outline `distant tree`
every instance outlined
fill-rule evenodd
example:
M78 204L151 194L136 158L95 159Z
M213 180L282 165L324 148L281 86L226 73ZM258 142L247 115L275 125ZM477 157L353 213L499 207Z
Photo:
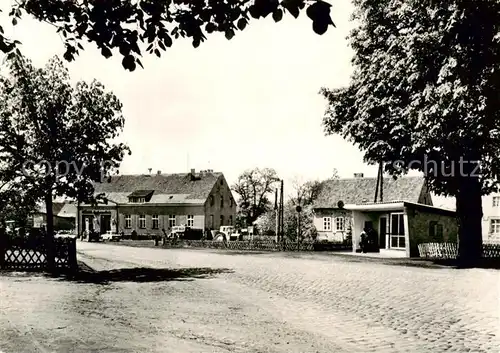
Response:
M350 42L354 52L354 74L348 87L321 91L331 104L323 120L326 134L340 134L359 146L367 163L385 162L385 171L397 177L411 169L419 170L425 174L431 190L439 194L455 196L459 227L459 257L463 266L474 266L481 256L482 248L481 224L482 214L481 195L496 189L499 181L500 163L498 156L500 140L500 1L468 1L355 0L357 26L350 35Z
M247 225L252 225L256 219L267 211L272 209L275 202L270 200L270 196L275 190L279 179L275 170L268 168L261 169L255 168L256 169L246 171L239 176L237 182L232 186L232 190L239 195L239 199L238 204L240 213L245 217Z
M143 67L139 57L143 54L139 46L142 42L148 45L146 51L161 57L161 52L172 46L174 40L185 37L192 39L192 43L195 48L208 38L205 33L222 32L229 41L238 30L246 28L252 18L258 19L272 15L274 22L279 22L287 11L296 19L302 10L306 8L306 14L312 21L313 30L318 34L324 34L330 25L334 25L330 16L330 4L320 0L228 0L94 0L20 0L15 2L10 13L14 26L25 12L38 20L54 25L63 38L66 49L64 58L70 62L83 48L82 43L84 39L95 44L101 51L102 56L110 58L114 49L118 49L123 58L122 63L125 68L133 72L137 64ZM18 43L5 37L0 26L0 50L6 53L14 51Z
M291 200L294 205L299 205L303 207L310 205L315 201L322 189L323 185L322 181L316 180L308 181L304 182L299 179L295 179L292 183L293 194L291 196Z
M299 178L295 178L291 183L293 192L285 203L284 208L284 229L285 237L292 240L296 239L298 228L298 217L296 208L299 204L302 208L301 215L301 236L306 237L315 238L316 230L313 223L313 204L321 191L323 183L319 181L303 181ZM267 211L258 217L257 222L259 229L268 234L275 234L276 228L276 211L272 209L268 209Z
M54 257L52 252L53 224L52 204L54 196L65 196L82 201L90 201L93 194L92 181L100 181L112 170L118 167L125 153L131 151L123 144L115 144L110 141L117 137L124 124L124 119L121 113L122 105L112 93L106 92L102 84L96 81L90 83L78 82L74 88L70 83L68 71L57 57L50 60L44 69L36 69L28 60L21 57L14 57L8 64L9 72L0 77L0 183L8 182L12 190L24 190L28 196L28 200L43 201L47 211L48 255L49 267L53 266Z

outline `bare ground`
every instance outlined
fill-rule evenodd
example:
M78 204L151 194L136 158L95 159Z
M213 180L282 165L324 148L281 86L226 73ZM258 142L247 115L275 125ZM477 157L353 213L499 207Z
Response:
M73 280L10 273L0 276L0 351L6 353L21 352L334 352L495 352L500 344L498 333L500 326L500 277L498 271L412 268L371 263L351 262L325 256L273 254L229 255L205 251L145 249L99 244L79 243L79 258L98 272L83 274Z

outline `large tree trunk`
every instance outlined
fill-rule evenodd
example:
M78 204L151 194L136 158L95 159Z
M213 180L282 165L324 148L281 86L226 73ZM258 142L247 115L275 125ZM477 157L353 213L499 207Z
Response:
M54 222L53 207L52 190L47 191L45 196L46 216L46 246L47 266L49 272L54 272L55 270L54 232Z
M457 218L459 227L458 242L458 258L460 267L472 267L477 266L482 256L482 212L481 185L478 177L470 176L468 177L462 177L460 183L458 193L456 197L456 204Z

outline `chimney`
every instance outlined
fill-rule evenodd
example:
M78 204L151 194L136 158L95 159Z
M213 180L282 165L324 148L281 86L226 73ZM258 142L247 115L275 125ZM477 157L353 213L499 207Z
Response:
M362 173L354 173L354 178L363 178L364 176L364 174Z
M151 174L152 168L148 168L149 174Z
M190 176L190 177L193 182L196 178L195 169L191 169Z
M161 175L161 171L159 169L157 172L157 175Z

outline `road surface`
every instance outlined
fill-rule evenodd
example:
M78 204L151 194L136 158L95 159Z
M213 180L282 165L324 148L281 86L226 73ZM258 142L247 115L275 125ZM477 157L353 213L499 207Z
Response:
M136 248L94 243L78 243L80 259L98 271L116 270L102 273L110 282L106 284L78 283L41 277L0 276L1 299L0 304L0 352L198 352L319 352L323 353L364 352L498 352L500 321L500 271L479 269L463 270L392 266L380 263L347 261L341 257L312 254L235 254L201 250ZM200 275L207 271L194 268L209 268L217 273L205 277ZM178 275L153 269L174 269Z

